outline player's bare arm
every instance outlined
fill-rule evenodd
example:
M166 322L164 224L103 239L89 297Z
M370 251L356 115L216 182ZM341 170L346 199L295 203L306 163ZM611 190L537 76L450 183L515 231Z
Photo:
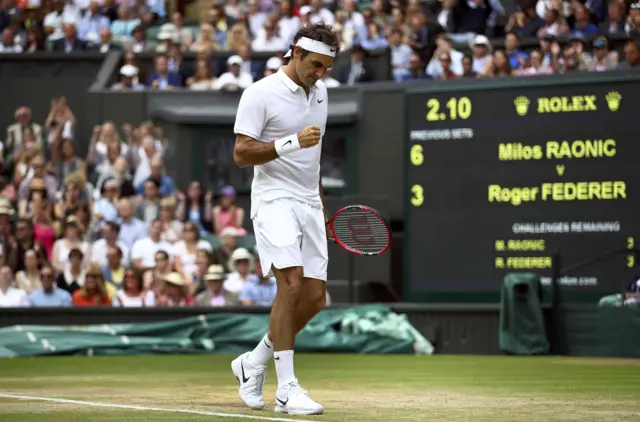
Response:
M260 142L246 135L241 134L237 134L234 149L234 161L238 166L243 167L261 165L287 154L301 149L314 147L319 144L321 137L321 130L319 126L308 126L297 134L277 140L273 142Z

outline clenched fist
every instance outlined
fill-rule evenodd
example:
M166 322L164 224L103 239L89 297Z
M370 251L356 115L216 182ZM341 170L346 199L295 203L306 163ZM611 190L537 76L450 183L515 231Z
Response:
M309 148L318 145L320 141L321 137L321 130L319 126L308 126L303 129L297 134L300 147L303 148Z

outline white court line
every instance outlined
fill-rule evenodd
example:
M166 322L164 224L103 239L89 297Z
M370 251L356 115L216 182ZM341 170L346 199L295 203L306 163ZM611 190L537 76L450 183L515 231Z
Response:
M37 397L11 394L0 393L0 398L5 398L38 401L44 401L65 404L70 404L94 407L112 408L145 411L151 411L190 414L228 418L249 419L255 420L281 422L318 422L316 421L291 419L274 417L259 416L240 414L217 412L211 412L194 410L161 408L131 405L126 405L106 403L82 401L58 398Z

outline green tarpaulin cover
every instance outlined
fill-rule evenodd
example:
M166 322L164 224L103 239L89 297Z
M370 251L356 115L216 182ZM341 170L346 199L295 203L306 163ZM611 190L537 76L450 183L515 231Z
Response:
M216 313L175 320L152 323L75 326L13 326L0 329L0 357L34 356L60 354L111 355L120 354L198 353L238 354L253 348L268 330L269 316L250 314L224 314ZM346 309L328 309L318 314L296 338L296 352L374 353L406 353L433 354L433 347L404 317L393 313L388 307L379 305L368 305Z

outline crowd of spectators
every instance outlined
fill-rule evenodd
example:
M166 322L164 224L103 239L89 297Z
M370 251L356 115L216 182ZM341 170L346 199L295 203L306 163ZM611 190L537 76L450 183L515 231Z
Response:
M254 243L240 242L251 237L244 229L245 211L235 204L236 190L229 185L216 192L207 192L199 181L192 181L183 193L164 169L163 155L172 147L160 128L146 121L137 127L128 124L119 129L110 121L94 128L86 158L78 156L74 144L75 116L63 97L52 100L50 112L43 125L33 121L29 107L21 107L15 111L15 122L7 128L0 159L0 307L39 306L193 306L270 305L275 298L276 288L275 279L264 275L255 254Z
M463 77L487 77L628 69L640 66L640 2L633 0L520 0L507 4L512 13L498 0L375 0L371 2L351 0L216 0L201 9L200 21L195 25L186 25L180 12L168 12L163 0L1 0L0 5L1 52L31 52L45 49L62 52L85 50L105 52L116 49L128 52L115 89L170 89L186 87L197 90L240 89L278 69L295 32L303 25L320 22L332 25L340 40L343 50L351 51L350 64L325 77L329 87L370 81L375 78L375 70L366 59L373 49L390 48L394 80L401 81L419 79L449 79ZM147 51L158 54L152 74L144 76L136 64L135 54ZM221 65L210 58L213 52L227 52L230 57ZM273 57L267 61L252 60L253 51L273 53ZM183 63L182 57L188 51L196 54L195 63ZM155 39L147 39L148 27L157 27ZM610 39L629 39L623 46L613 46ZM527 40L526 49L521 47L522 40ZM535 46L530 43L531 38L538 40Z

